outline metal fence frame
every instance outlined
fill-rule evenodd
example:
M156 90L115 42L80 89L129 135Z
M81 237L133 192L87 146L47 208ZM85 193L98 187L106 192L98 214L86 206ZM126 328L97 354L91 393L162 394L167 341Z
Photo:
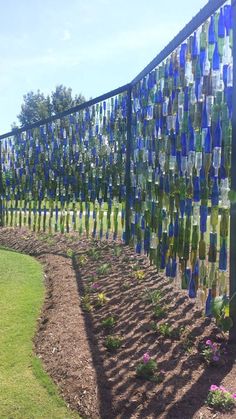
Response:
M129 83L86 102L52 116L52 117L15 129L0 136L0 160L1 158L1 140L40 126L51 122L87 108L109 98L124 92L128 92L127 127L127 143L126 176L125 180L127 189L126 206L126 244L129 244L130 232L130 226L129 221L130 215L129 198L129 194L131 186L130 171L130 158L132 151L132 90L134 85L147 75L164 60L182 43L205 21L221 7L227 0L210 0L199 12L155 58ZM236 203L232 203L230 210L230 247L229 251L230 257L230 287L229 291L230 299L230 315L234 324L230 332L230 340L236 344L236 247L233 242L233 238L236 233ZM232 125L232 161L236 162L236 0L231 1L233 21L233 77L234 81L233 86L233 102ZM231 188L236 191L236 163L231 166ZM3 223L2 216L2 200L0 197L0 227ZM2 173L0 164L0 191L2 191Z

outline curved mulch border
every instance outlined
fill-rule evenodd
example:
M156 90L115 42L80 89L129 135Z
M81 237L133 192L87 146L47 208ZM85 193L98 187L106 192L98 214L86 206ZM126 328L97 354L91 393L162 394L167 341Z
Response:
M209 320L202 318L201 313L184 294L166 280L164 276L156 273L155 269L149 266L146 257L134 255L130 249L121 247L122 252L120 256L114 255L114 243L100 242L79 238L76 234L48 236L42 233L36 234L27 230L1 229L0 238L0 245L34 256L43 264L47 291L44 305L39 321L37 334L35 338L35 351L42 360L45 368L59 387L62 395L71 407L77 410L85 418L102 418L106 419L119 418L185 418L234 418L234 414L216 414L205 407L204 403L210 384L222 384L232 391L236 390L235 378L236 368L233 364L235 356L235 347L229 348L227 362L219 368L206 368L202 362L196 349L200 342L218 333ZM164 291L163 303L168 307L168 317L164 321L171 322L175 326L185 326L185 334L182 340L163 339L151 330L152 313L150 304L145 303L143 297L146 286ZM89 313L83 313L81 307L81 297L91 275L96 275L97 267L107 262L111 264L111 272L97 278L101 290L110 300L106 305ZM160 384L138 380L135 375L136 366L146 351L157 360L160 368L164 373L164 381ZM115 315L118 320L114 331L123 338L122 347L114 354L109 354L104 347L105 334L101 327L101 320L109 315ZM68 249L72 249L78 255L85 255L88 249L95 246L99 251L99 260L95 261L90 257L82 267L77 257L70 259ZM134 272L132 268L133 264L139 264L140 268L145 271L145 279L140 282L134 279Z

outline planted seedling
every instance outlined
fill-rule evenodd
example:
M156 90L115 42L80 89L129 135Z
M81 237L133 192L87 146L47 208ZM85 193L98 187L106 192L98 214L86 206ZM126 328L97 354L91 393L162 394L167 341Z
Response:
M135 279L138 281L142 281L145 277L145 275L144 271L140 270L139 270L134 273Z
M125 282L121 285L121 289L124 291L129 290L131 288L131 284L129 282Z
M226 389L226 388L222 386L218 386L213 384L214 385L211 385L209 393L206 401L207 405L216 410L221 411L229 411L233 409L235 407L236 403L236 393L233 394Z
M162 336L165 338L179 339L180 337L183 333L185 329L184 327L175 328L175 329L168 323L164 323L158 326L157 327L157 332Z
M150 304L155 305L160 302L161 298L163 297L162 293L158 290L150 290L147 288L145 288L144 293L144 301L148 302L146 303L152 303Z
M81 299L81 304L83 311L88 312L90 312L92 310L92 306L90 301L90 297L89 294L84 295Z
M117 336L112 336L110 335L106 337L104 344L108 351L115 351L120 348L122 344L122 340L121 337Z
M163 378L162 374L157 374L157 362L153 359L150 357L148 353L143 354L143 359L141 363L139 363L136 369L136 375L137 377L151 381L157 382L161 382Z
M115 326L116 322L115 318L112 316L107 317L106 319L102 320L101 324L104 329L109 330L107 329L111 329Z
M87 257L83 255L79 256L77 260L79 265L81 266L81 267L85 265L87 261Z
M107 275L110 271L111 265L108 263L104 263L104 264L100 266L97 270L97 274L101 276L103 275Z
M114 254L116 257L120 257L122 253L122 248L119 246L115 246L114 249Z
M97 308L99 308L103 306L109 301L105 294L106 293L100 292L102 293L98 293L98 295L96 297L95 304Z
M101 256L101 252L95 249L96 248L91 248L87 253L90 258L94 261L98 261L99 260Z
M155 319L159 320L165 318L167 315L167 310L165 306L161 306L160 304L155 304L157 305L153 306L153 315Z
M216 325L220 328L222 332L227 332L231 329L233 325L233 321L232 320L229 316L229 306L230 300L228 299L224 296L221 296L217 297L212 300L211 309L212 314L214 317L216 321Z
M75 253L72 249L67 249L67 257L69 258L73 258Z

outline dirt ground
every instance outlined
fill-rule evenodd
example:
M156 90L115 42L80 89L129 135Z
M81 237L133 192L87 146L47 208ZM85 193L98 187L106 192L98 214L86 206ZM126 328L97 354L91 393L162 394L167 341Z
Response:
M36 234L26 230L3 228L0 235L0 245L34 256L43 264L45 274L46 292L45 302L38 323L38 329L35 338L35 351L42 361L46 370L57 384L62 395L72 409L78 410L82 417L92 419L99 418L106 419L153 418L180 419L236 418L236 410L228 414L214 412L204 404L211 384L223 385L232 392L236 392L236 348L232 345L227 347L227 355L220 367L206 366L200 354L199 347L209 337L221 343L222 338L212 321L203 317L199 306L191 301L188 296L162 274L156 272L145 256L138 256L129 248L118 243L81 238L76 234L50 236L43 233ZM156 324L169 322L175 330L182 330L181 337L165 338L152 328L153 316L152 304L147 300L147 289L161 291L161 302L166 309L166 319L156 320ZM136 368L143 355L147 351L157 362L164 379L161 383L142 380L136 377ZM107 334L100 323L109 316L115 317L116 323L113 329L113 334L122 338L122 346L114 353L107 350L104 343ZM84 312L83 297L89 288L92 311ZM107 299L106 303L100 307L95 306L98 293L104 293ZM144 278L137 279L137 272L144 273ZM93 293L90 287L91 281L95 281Z

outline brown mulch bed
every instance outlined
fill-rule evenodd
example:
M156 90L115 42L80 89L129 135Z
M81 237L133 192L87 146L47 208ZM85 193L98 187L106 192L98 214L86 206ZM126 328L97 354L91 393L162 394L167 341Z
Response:
M236 411L232 413L217 413L206 407L204 403L211 384L223 385L232 392L236 391L235 345L227 347L227 356L220 367L209 367L204 364L198 349L200 344L208 338L221 341L221 337L213 322L203 317L200 308L162 274L156 273L155 268L150 266L146 257L135 255L131 249L106 241L98 242L91 239L81 238L76 234L50 236L43 233L36 234L27 230L1 229L0 245L34 256L41 262L44 268L47 293L43 309L39 321L37 334L35 338L35 351L42 360L45 368L58 386L62 395L72 409L76 409L85 418L123 419L134 418L166 418L170 419L211 418L236 418ZM183 333L180 338L170 339L164 338L152 329L153 316L151 303L145 300L146 288L161 290L163 306L167 306L167 318L155 322L159 324L168 322L175 328L183 327ZM163 371L164 379L159 383L138 379L135 373L137 365L146 351L157 360L159 369ZM114 316L117 320L113 333L122 338L122 346L114 353L108 352L104 345L106 335L100 322L109 316ZM93 308L91 312L84 312L82 308L82 298L93 276L99 285L98 290L90 295ZM93 306L99 292L105 293L109 301L100 308ZM145 273L144 280L136 280L135 275L135 267ZM96 270L105 264L109 264L108 272L99 275ZM87 251L92 248L99 252L88 256Z

